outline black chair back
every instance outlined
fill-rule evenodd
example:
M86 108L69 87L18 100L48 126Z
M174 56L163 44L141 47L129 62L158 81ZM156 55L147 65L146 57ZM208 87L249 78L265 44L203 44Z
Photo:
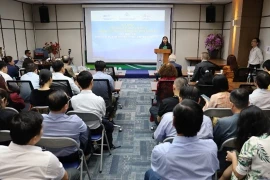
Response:
M109 80L107 79L94 79L93 82L93 86L92 91L95 95L100 96L103 98L106 104L106 107L108 107L112 105L112 92L110 87Z
M252 94L252 93L256 88L256 86L255 85L247 84L240 84L239 88L244 88L245 89L250 93L248 94Z
M29 102L30 100L30 95L33 89L34 89L32 84L31 81L22 80L14 81L9 81L8 79L7 84L8 88L12 91L19 92L20 96L24 99L25 102Z
M62 90L70 97L74 96L73 95L71 87L68 80L53 80L52 84L51 84L50 88L54 90Z
M111 75L114 80L115 81L119 80L118 79L116 76L114 69L114 67L108 66L105 68L105 72L109 75Z
M209 85L197 84L196 86L198 89L200 93L201 96L203 94L210 98L212 95L217 93L217 91L214 87L213 85Z
M236 82L246 82L247 80L248 75L250 71L250 69L248 68L238 68L236 72L234 73L234 77L233 81Z

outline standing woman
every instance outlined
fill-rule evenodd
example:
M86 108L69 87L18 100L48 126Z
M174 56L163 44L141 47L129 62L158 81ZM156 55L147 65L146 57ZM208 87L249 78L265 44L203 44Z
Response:
M7 56L3 58L7 65L8 70L8 74L13 78L18 78L19 76L19 68L16 66L14 61L12 57L11 56Z
M170 43L169 44L167 36L164 36L162 39L162 41L159 47L159 49L170 49L171 51L172 54L172 47Z

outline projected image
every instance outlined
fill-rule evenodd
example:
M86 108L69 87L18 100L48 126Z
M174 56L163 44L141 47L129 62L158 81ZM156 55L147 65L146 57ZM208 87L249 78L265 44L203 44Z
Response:
M166 15L165 10L129 10L95 11L91 10L91 23L87 30L87 45L88 57L95 59L103 59L107 61L120 62L156 62L156 55L152 51L159 46L162 38L168 32L169 27L166 26ZM89 33L91 40L89 43Z

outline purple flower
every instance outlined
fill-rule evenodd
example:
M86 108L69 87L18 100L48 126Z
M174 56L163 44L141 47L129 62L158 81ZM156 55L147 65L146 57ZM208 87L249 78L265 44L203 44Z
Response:
M205 42L205 47L210 51L212 51L216 49L218 50L222 47L223 43L223 38L221 34L209 34L206 39Z

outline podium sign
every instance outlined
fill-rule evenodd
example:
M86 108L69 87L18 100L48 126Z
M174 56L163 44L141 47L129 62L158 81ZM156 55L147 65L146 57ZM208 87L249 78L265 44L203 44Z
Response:
M157 70L159 70L159 68L163 65L161 64L165 64L168 63L168 59L170 54L171 54L171 50L169 49L154 49L154 51L157 55Z

